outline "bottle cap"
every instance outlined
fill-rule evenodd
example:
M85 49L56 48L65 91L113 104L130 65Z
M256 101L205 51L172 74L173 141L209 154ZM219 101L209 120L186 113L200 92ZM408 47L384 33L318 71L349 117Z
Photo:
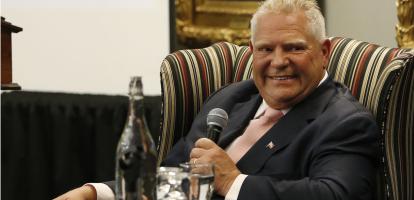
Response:
M129 88L129 95L143 95L142 86L142 80L141 76L132 76L130 81Z

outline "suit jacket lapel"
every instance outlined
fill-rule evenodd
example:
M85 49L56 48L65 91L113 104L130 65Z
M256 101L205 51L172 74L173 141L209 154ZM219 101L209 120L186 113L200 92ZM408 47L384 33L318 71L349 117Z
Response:
M333 81L329 78L310 95L303 101L296 105L284 116L261 138L251 148L239 161L237 165L241 172L247 174L255 174L260 170L271 155L281 150L289 144L296 136L302 130L318 116L323 112L335 91L335 87Z
M218 145L224 149L237 137L241 135L249 122L254 116L260 103L261 103L262 99L258 93L256 93L251 95L251 97L245 101L237 103L233 106L230 112L228 122L228 127L225 128L219 138Z

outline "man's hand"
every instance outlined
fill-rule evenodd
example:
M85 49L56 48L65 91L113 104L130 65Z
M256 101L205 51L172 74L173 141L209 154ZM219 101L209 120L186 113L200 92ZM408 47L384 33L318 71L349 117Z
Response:
M95 200L97 199L96 192L94 187L90 185L84 185L84 186L77 188L67 192L64 194L54 199L55 200Z
M196 141L195 146L192 150L190 154L190 162L203 163L214 163L215 176L214 180L215 188L216 192L222 196L226 196L226 195L237 176L241 174L235 164L223 149L218 146L212 141L206 138L202 138Z

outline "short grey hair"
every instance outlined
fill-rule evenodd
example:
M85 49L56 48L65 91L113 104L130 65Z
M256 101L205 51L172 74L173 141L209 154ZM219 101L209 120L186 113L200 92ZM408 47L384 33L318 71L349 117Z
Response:
M314 35L317 40L321 41L326 38L325 26L325 22L324 18L316 1L314 0L266 0L258 9L251 19L251 38L254 42L254 36L256 28L258 16L269 13L277 13L275 14L284 13L289 14L299 10L303 10L307 18L308 30Z

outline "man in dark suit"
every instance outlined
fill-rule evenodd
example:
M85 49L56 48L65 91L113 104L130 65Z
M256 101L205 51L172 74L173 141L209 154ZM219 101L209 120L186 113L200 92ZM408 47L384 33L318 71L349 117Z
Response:
M378 131L372 115L355 100L347 89L330 79L325 69L328 62L330 43L325 35L324 20L314 0L267 0L258 10L252 19L252 36L250 47L253 53L253 79L233 84L219 90L209 98L195 119L188 135L177 143L164 161L164 165L177 165L182 162L205 163L215 163L215 199L238 200L258 199L263 200L293 200L297 199L324 200L338 199L345 200L368 200L373 198L375 168L378 151ZM210 110L218 107L224 109L229 115L228 126L223 131L217 144L206 138L206 116ZM90 186L87 193L85 186L68 193L62 197L72 197L83 188L83 194L90 194L94 191ZM267 113L280 113L274 116L268 117ZM265 118L269 120L255 124Z
M252 19L252 38L250 47L253 52L253 79L230 85L221 89L209 98L196 118L188 135L177 144L163 163L173 165L186 161L190 158L190 162L203 163L208 162L216 164L215 189L219 199L258 199L262 200L327 199L362 199L367 200L373 198L375 166L378 148L378 131L374 120L370 113L357 102L346 88L327 77L325 67L327 65L330 43L324 36L323 19L314 1L287 1L269 0L264 3ZM263 106L282 111L284 115L240 156L233 157L232 152L243 149L242 144L237 142L247 133L250 125L261 112ZM228 127L224 129L217 144L206 138L206 117L208 112L217 106L229 113Z
M226 154L226 147L243 133L243 129L249 122L262 102L259 92L251 80L231 85L221 90L211 97L195 120L188 136L177 144L163 163L169 165L174 165L188 160L187 156L191 157L191 162L216 164L216 191L221 196L226 196L236 178L241 174L247 175L240 187L236 199L255 199L268 200L281 199L285 200L302 199L372 199L372 193L374 186L375 160L377 152L377 130L374 121L371 116L351 95L347 89L328 78L304 100L297 104L285 115L262 137L256 142L238 162L234 164L232 159ZM205 138L206 116L208 111L216 107L221 107L229 113L229 126L224 129L217 145Z

